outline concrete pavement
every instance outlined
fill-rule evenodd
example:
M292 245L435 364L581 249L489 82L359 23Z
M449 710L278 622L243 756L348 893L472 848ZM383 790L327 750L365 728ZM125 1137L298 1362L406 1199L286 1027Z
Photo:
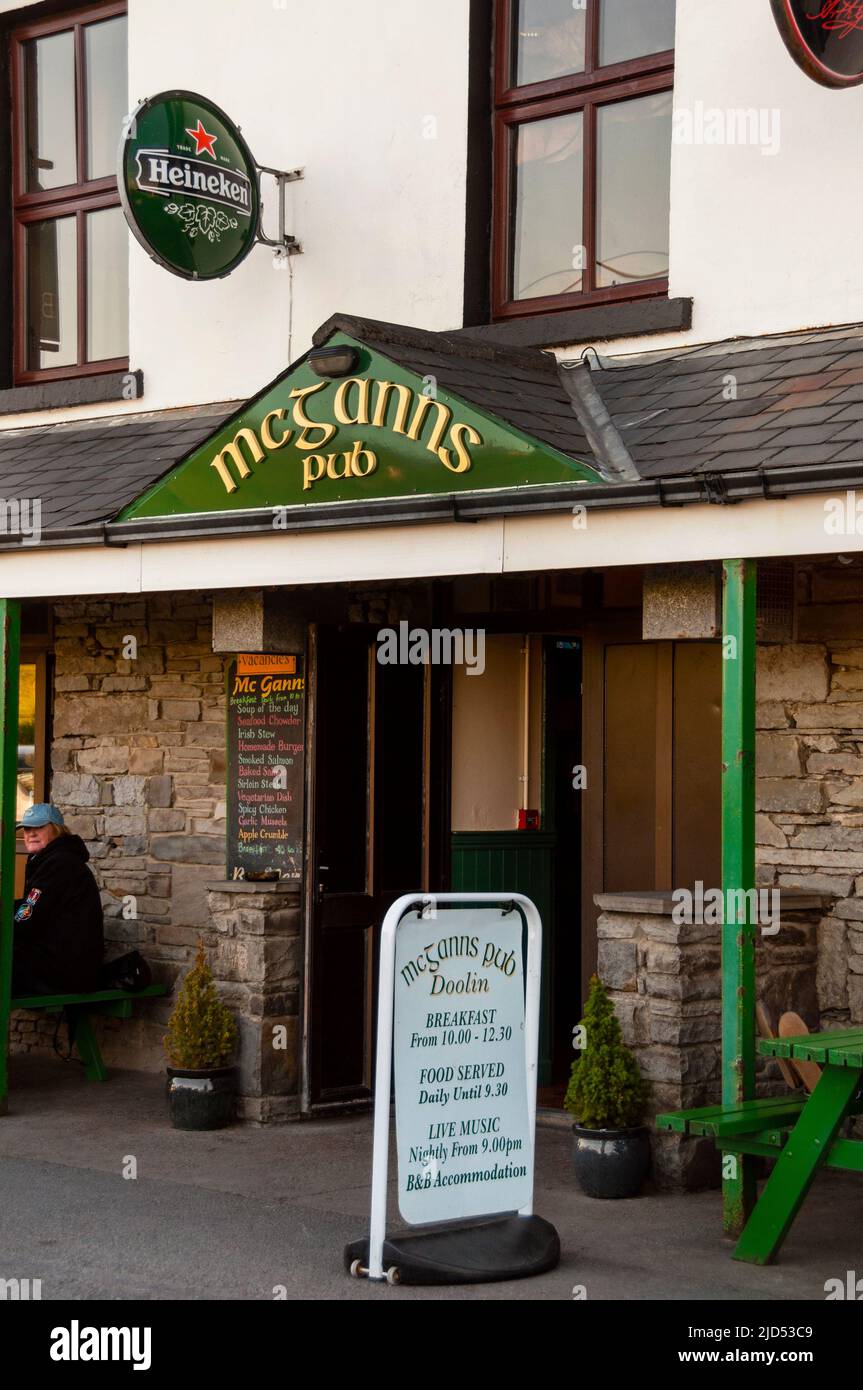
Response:
M603 1203L582 1196L570 1172L570 1134L564 1129L538 1129L535 1209L559 1229L564 1255L558 1270L534 1280L457 1289L386 1288L347 1278L341 1266L343 1244L367 1231L371 1154L371 1120L363 1117L204 1133L175 1132L167 1119L163 1077L116 1071L105 1085L87 1083L78 1064L12 1057L10 1114L0 1120L0 1278L41 1278L43 1299L271 1300L282 1287L288 1299L572 1300L574 1286L584 1286L588 1300L824 1300L824 1282L855 1270L863 1277L863 1183L852 1174L821 1174L774 1268L760 1269L735 1263L721 1237L719 1193L652 1197Z

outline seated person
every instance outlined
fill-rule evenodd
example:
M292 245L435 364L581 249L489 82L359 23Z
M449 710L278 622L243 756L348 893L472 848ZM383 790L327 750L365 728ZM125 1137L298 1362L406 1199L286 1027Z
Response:
M104 950L103 914L99 889L87 863L90 855L81 837L68 831L60 810L47 802L28 807L16 828L22 829L27 856L23 899L16 903L13 943L12 997L41 994L86 993L98 988L98 974Z

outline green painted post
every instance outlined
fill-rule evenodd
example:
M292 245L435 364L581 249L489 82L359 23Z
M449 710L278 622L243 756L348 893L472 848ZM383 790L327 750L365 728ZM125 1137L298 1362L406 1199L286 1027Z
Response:
M728 909L730 893L747 892L755 888L755 720L756 570L754 561L730 560L723 563L722 836L722 897ZM755 924L750 898L736 900L747 905L736 911L726 910L722 934L722 1103L728 1106L754 1098L755 1056ZM740 1153L723 1154L723 1218L726 1234L739 1236L755 1201L755 1159Z
M11 990L15 863L15 824L17 812L17 773L20 640L20 604L17 600L0 599L0 1115L6 1114L8 1091L8 1042Z

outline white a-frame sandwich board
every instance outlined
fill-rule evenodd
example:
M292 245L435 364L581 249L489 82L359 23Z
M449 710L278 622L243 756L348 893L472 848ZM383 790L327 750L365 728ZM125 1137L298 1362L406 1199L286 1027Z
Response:
M344 1255L351 1274L394 1283L477 1283L543 1273L558 1264L560 1248L556 1230L532 1212L542 926L537 908L527 897L511 893L414 894L403 895L388 910L381 931L370 1238L350 1243ZM404 1222L423 1230L386 1236L390 1090L394 1065L399 1210Z

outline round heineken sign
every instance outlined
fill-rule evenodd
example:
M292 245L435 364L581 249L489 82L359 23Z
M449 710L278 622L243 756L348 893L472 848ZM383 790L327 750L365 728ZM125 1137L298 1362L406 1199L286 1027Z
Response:
M834 88L854 86L863 82L863 0L772 0L773 11L786 44L798 65L813 79L823 85Z
M257 239L260 211L257 165L238 129L221 109L207 99L186 91L169 91L144 101L129 117L120 146L118 182L125 215L133 233L155 261L174 273L189 279L209 279L227 276L244 259Z

